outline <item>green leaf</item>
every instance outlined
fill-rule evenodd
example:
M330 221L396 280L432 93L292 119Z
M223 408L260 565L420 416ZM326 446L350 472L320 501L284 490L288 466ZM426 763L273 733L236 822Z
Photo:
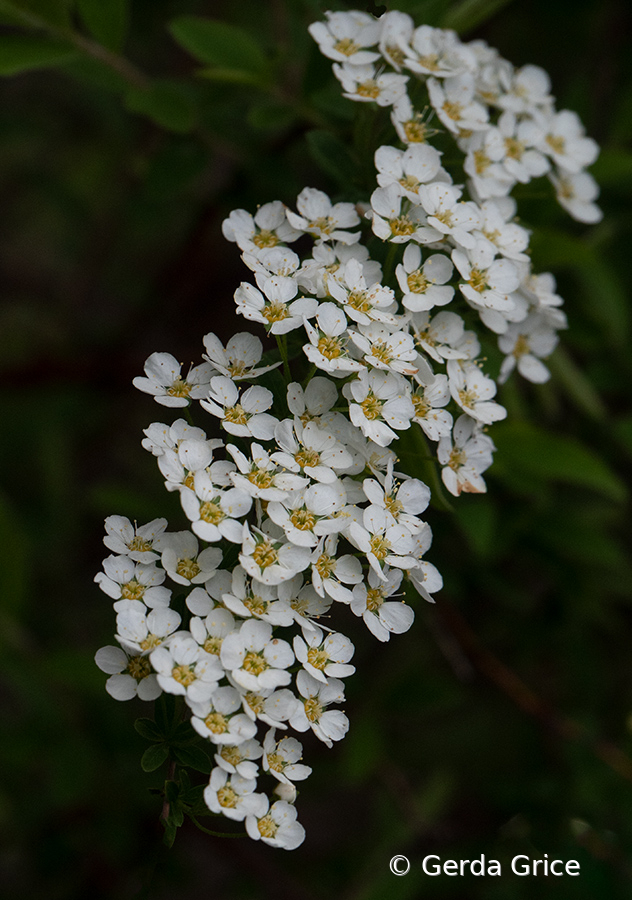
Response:
M287 104L272 100L268 101L264 101L251 107L247 117L249 124L258 129L269 131L277 131L285 129L291 126L296 118L296 114L292 107Z
M176 82L166 81L154 81L148 88L140 88L134 87L128 90L125 97L125 105L128 110L145 115L163 128L180 133L190 132L196 125L196 108L186 87Z
M254 37L246 31L236 26L216 20L194 16L183 16L171 21L169 30L175 40L196 59L203 63L226 70L241 71L264 75L269 67L266 55Z
M357 166L346 144L339 138L330 132L325 130L316 129L309 132L306 136L308 147L313 159L324 172L339 183L341 187L347 188L354 182L357 172Z
M525 423L514 422L496 426L493 436L503 468L547 481L557 481L591 489L617 502L622 502L626 497L626 488L620 479L594 451L586 447L576 439L552 434Z
M442 18L440 23L441 27L454 29L461 34L467 33L491 18L504 7L509 4L512 0L463 0L459 5L450 9Z
M128 28L128 0L78 0L77 8L83 22L94 38L109 49L115 51L120 50L124 43Z
M68 44L40 36L21 34L2 34L0 38L0 75L14 75L23 72L63 64L77 57L77 52Z
M140 718L135 721L134 726L135 729L139 735L147 740L154 742L163 742L165 735L160 732L155 722L147 718Z
M566 393L579 409L591 418L601 421L605 420L607 412L599 394L575 362L563 347L558 347L551 357L546 361L556 381L564 388Z
M197 70L196 75L208 80L228 83L241 84L259 87L263 86L261 79L257 74L243 69L237 69L221 68L206 68Z
M462 528L475 554L481 558L488 559L492 557L498 545L497 540L498 518L496 507L489 497L476 496L472 498L468 497L462 497L456 506L456 514Z
M209 774L214 765L207 753L198 746L190 746L188 747L176 747L173 752L177 760L183 765L205 774Z
M178 705L176 702L176 697L172 694L163 692L157 700L155 707L155 719L157 727L163 735L171 735L176 726L178 718Z
M141 759L141 766L144 772L151 772L156 770L165 762L169 754L169 747L165 742L159 744L155 744L147 748Z
M60 27L68 26L70 22L70 9L73 4L74 0L3 0L0 4L0 12L9 22L30 27L41 27L44 23Z

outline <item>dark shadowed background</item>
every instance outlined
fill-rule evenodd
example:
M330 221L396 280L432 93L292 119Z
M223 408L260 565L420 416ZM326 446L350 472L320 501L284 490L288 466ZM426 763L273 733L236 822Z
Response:
M165 413L130 384L151 352L164 349L187 363L200 361L202 335L212 330L224 339L245 326L234 314L233 291L247 274L236 248L221 237L221 220L233 209L280 199L292 206L304 185L320 187L339 200L369 196L373 147L352 143L358 104L348 103L305 28L328 8L382 8L302 0L200 2L186 0L0 0L0 257L1 475L0 503L1 881L7 897L52 900L148 897L226 900L373 900L419 897L490 900L628 898L632 891L632 533L626 477L632 460L630 246L632 239L632 62L629 6L622 0L427 0L385 4L414 13L416 21L455 26L466 38L483 37L517 66L533 62L549 70L558 107L575 109L604 150L592 171L601 183L605 220L591 227L572 223L537 182L522 191L520 212L532 235L534 269L555 273L571 324L551 362L553 380L542 386L510 382L500 395L511 416L491 433L499 448L485 497L464 496L454 512L429 511L435 542L427 557L442 571L446 585L435 606L416 604L416 622L409 633L379 645L355 617L342 615L340 625L356 644L356 674L348 683L349 735L331 750L306 737L305 760L315 770L300 792L299 811L308 839L292 854L246 840L210 838L186 823L170 852L161 846L160 797L165 772L143 773L138 762L146 745L132 725L148 709L139 701L118 704L107 695L93 653L113 638L111 602L92 582L104 556L103 519L114 512L142 522L166 514L173 530L186 526L177 498L165 492L155 462L140 446L142 429ZM223 81L175 42L172 21L192 13L239 25L261 49L243 54ZM486 855L507 865L515 854L580 861L580 878L429 878L420 862L429 853L456 860ZM398 852L411 858L411 873L397 879L387 864Z

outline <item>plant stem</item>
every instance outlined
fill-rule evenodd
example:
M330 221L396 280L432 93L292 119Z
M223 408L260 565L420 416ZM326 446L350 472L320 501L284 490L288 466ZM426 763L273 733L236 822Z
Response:
M287 337L284 335L275 335L275 337L281 358L283 362L284 377L286 378L286 383L288 384L292 381L292 377L289 363L287 345Z
M246 832L224 833L211 830L200 824L194 815L189 812L187 815L198 829L205 833L215 837L230 838L239 838L247 836Z

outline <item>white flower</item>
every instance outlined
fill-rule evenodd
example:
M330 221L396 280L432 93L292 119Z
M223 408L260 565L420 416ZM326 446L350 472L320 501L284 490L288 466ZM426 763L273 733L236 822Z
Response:
M388 326L378 322L372 322L368 325L359 325L359 331L350 330L349 333L353 342L363 355L364 362L370 367L411 376L417 374L419 370L416 361L418 356L413 337L406 331L391 331Z
M455 32L426 25L421 25L414 30L410 47L402 47L406 54L405 66L415 72L426 75L433 75L437 77L446 77L454 75L465 70L474 70L476 63L472 51L462 44Z
M290 492L300 489L309 483L308 479L279 469L276 458L276 454L269 454L260 444L251 443L251 459L245 456L238 448L230 443L226 448L233 457L240 473L232 473L232 479L234 484L249 495L266 501L271 500L284 500ZM277 430L282 423L277 423Z
M252 583L241 566L237 566L233 571L231 590L224 594L222 600L226 607L234 613L244 618L254 617L263 620L273 626L290 626L294 620L294 615L291 605L285 600L279 599L277 588L260 583Z
M216 439L207 441L206 434L202 429L190 425L183 419L178 419L170 426L160 423L152 423L144 432L146 438L141 442L141 446L157 457L162 456L166 450L177 451L181 442L187 440L206 441L213 450L223 446L223 441Z
M180 494L183 510L191 522L193 532L204 541L215 542L225 538L234 543L241 543L242 535L242 523L237 520L244 517L249 512L252 505L252 496L234 487L225 491L218 490L206 471L200 471L195 474L194 491L184 488Z
M303 351L308 360L321 369L337 377L344 377L351 372L364 370L364 366L362 362L349 358L347 350L348 338L346 337L348 329L347 318L338 305L334 303L322 303L320 307L316 318L317 322L317 330L306 319L304 323L310 343L303 345Z
M231 211L230 215L222 224L222 231L227 240L237 242L242 250L258 250L275 246L280 243L291 242L301 234L291 227L287 221L285 213L285 206L279 201L263 204L253 216L245 210L240 209Z
M599 186L593 177L584 171L576 174L568 174L561 171L558 175L552 174L549 177L555 188L558 201L575 220L588 224L593 224L603 219L603 214L600 208L594 201L599 196Z
M386 572L387 578L385 583L372 571L368 574L369 588L363 583L354 586L351 609L357 616L361 616L371 633L379 640L384 642L389 640L391 634L399 634L408 631L414 620L414 610L402 602L389 601L388 598L396 594L401 584L402 578L402 572L394 569Z
M466 248L475 247L475 239L471 233L476 228L480 226L481 217L479 207L473 201L460 201L461 189L453 185L441 183L434 183L427 185L421 185L418 192L423 208L428 215L427 222L430 227L441 234L450 235L456 243Z
M302 472L311 479L324 483L334 483L337 479L336 472L349 468L353 461L350 454L338 440L328 431L317 426L315 422L309 420L304 427L298 417L293 422L288 419L280 421L275 430L275 439L280 450L271 454L271 459L291 472L295 473Z
M224 673L218 657L205 652L186 631L174 636L167 646L160 646L151 653L150 658L152 666L156 671L159 685L166 692L178 695L183 695L193 702L203 702L210 699Z
M156 676L152 672L149 660L145 654L134 655L129 654L119 647L109 646L98 650L95 656L95 662L100 669L111 676L106 683L106 690L115 699L123 701L131 699L136 696L143 700L150 701L154 700L161 694L162 690L157 681Z
M541 127L544 134L537 148L550 156L561 170L567 173L576 174L595 161L599 153L599 147L593 139L586 137L584 128L577 114L569 110L563 110L549 117L543 116L536 120Z
M438 460L443 467L442 478L446 487L454 496L458 496L461 492L480 493L486 492L486 485L480 474L491 465L494 445L489 437L478 430L475 421L467 415L463 415L454 423L453 440L447 435L440 439L437 449Z
M236 773L246 779L258 777L258 766L253 760L261 758L263 751L261 744L256 739L250 739L238 744L223 744L219 746L218 751L214 756L215 761L219 767L231 774Z
M453 250L452 258L455 265L465 282L459 284L460 292L475 306L503 312L514 308L514 301L510 296L519 286L519 277L515 265L508 259L494 259L495 251L488 241L477 240L469 249L467 254L460 250Z
M414 544L411 532L407 527L399 524L392 524L393 518L388 515L385 508L371 505L363 511L362 524L354 522L349 526L348 535L350 542L365 554L372 569L381 580L387 580L382 566L390 566L406 569L416 566L415 560L411 556Z
M242 315L249 320L263 324L270 333L276 335L285 334L301 326L304 317L313 317L318 306L317 299L303 297L293 300L298 290L297 284L291 279L272 276L262 284L263 293L249 283L243 282L234 294L238 314Z
M450 391L455 401L466 413L485 425L506 418L507 413L505 408L491 399L496 393L496 383L484 374L476 363L469 361L449 360L447 364Z
M297 814L294 805L284 800L278 800L269 808L259 813L246 816L246 831L253 840L261 840L268 845L289 850L295 849L303 843L305 836L305 831L302 825L296 821ZM267 805L269 801L265 797Z
M263 757L262 762L264 771L269 771L272 776L282 783L290 784L294 781L306 779L313 770L308 766L299 764L302 757L302 744L293 737L284 737L279 742L275 741L275 731L273 727L266 734L263 745Z
M236 773L230 776L222 768L216 767L211 773L209 784L204 791L204 800L211 811L237 821L242 821L248 816L264 815L268 801L264 794L255 793L256 779L246 779Z
M174 582L188 586L194 584L201 584L210 579L222 560L222 551L218 548L207 548L199 553L199 545L195 536L188 531L174 533L168 536L169 541L162 553L162 565L169 576Z
M289 383L287 391L287 402L290 413L299 417L304 426L309 421L318 418L329 411L334 405L338 399L338 391L336 386L331 380L321 376L313 376L304 390L298 382Z
M219 339L213 332L204 336L203 340L206 351L204 358L219 372L235 381L253 378L277 367L281 363L256 368L256 364L261 360L263 349L261 341L255 336L246 332L240 332L229 339L225 349Z
M421 312L412 316L412 329L418 344L427 354L440 363L449 358L467 358L471 355L465 350L460 348L465 335L463 319L455 313L444 311L437 314L431 319L427 312ZM480 347L476 341L476 349L473 355L478 355ZM468 334L474 336L473 332L468 332Z
M290 543L272 538L260 531L251 532L247 524L244 524L244 539L239 560L244 569L255 581L270 585L276 585L290 579L303 570L309 565L311 555L308 547L299 547Z
M457 135L464 131L468 132L487 129L488 125L488 109L475 99L475 82L473 76L469 73L463 73L452 77L446 78L441 84L436 78L429 78L427 84L430 101L440 120L449 130Z
M346 492L341 482L337 481L333 483L318 483L282 502L272 500L268 505L267 513L272 520L283 529L287 538L291 543L300 547L313 547L317 545L320 536L338 531L345 527L346 522L335 515L345 506Z
M415 413L409 396L408 385L401 377L387 372L373 370L361 372L358 378L344 386L344 393L350 400L349 411L351 422L362 430L363 434L381 446L388 446L397 436L394 430L407 430L410 426L410 421Z
M420 480L413 478L407 478L400 483L393 476L393 464L389 464L383 487L375 478L366 478L363 482L363 491L372 506L384 509L388 525L398 524L404 526L412 534L419 530L422 525L416 517L427 508L430 500L430 489Z
M501 367L499 382L504 383L513 369L517 366L519 373L528 380L534 383L543 383L549 379L550 373L540 359L551 354L558 342L558 337L555 331L538 315L532 314L521 323L510 325L507 331L499 337L498 344L501 351L507 355Z
M441 154L433 147L428 144L413 144L403 151L391 146L380 146L375 154L375 164L378 171L377 180L379 187L387 187L391 184L396 184L403 195L413 202L418 200L417 192L420 185L433 180L441 168Z
M239 745L252 739L256 733L256 725L249 716L240 711L242 707L242 699L239 691L230 686L217 687L210 699L202 702L193 702L189 703L192 713L191 724L196 731L203 737L218 745Z
M334 63L333 68L334 74L343 86L343 96L349 99L362 102L374 102L381 106L391 106L404 95L409 77L404 75L391 73L383 73L371 63L360 65L345 63L341 65Z
M305 640L297 634L294 638L293 645L297 660L301 663L304 669L316 680L327 683L330 677L336 678L349 676L355 672L355 667L347 664L353 655L355 648L351 641L344 635L337 633L331 633L324 637L322 630L314 626L302 629Z
M414 312L422 310L428 310L436 306L442 306L450 302L454 294L454 288L445 284L452 277L453 265L449 258L443 254L435 254L429 257L421 268L421 249L416 245L409 243L404 252L402 263L397 266L396 275L400 288L403 292L402 303L405 308Z
M165 449L163 454L158 457L158 466L165 479L165 485L168 491L181 490L184 486L193 489L195 475L198 471L206 469L211 465L213 458L213 449L210 442L202 440L181 440L174 449ZM220 468L224 464L220 463Z
M116 554L127 556L134 561L147 564L159 560L159 553L154 551L160 547L160 538L169 523L163 518L155 519L143 526L133 525L128 518L120 516L108 516L105 521L106 536L104 540L105 546Z
M533 65L526 65L511 74L509 82L505 92L498 97L497 102L501 108L507 109L519 114L531 112L539 107L548 108L552 102L550 94L550 80L548 74L540 67Z
M413 393L411 398L415 412L413 420L419 424L428 438L437 442L442 435L450 435L453 423L452 414L441 407L445 407L451 398L447 376L439 374L431 385L417 388Z
M411 204L409 200L403 197L397 185L391 184L387 187L379 187L371 194L372 220L372 227L374 232L381 240L396 243L404 243L411 240L421 243L428 243L440 239L441 235L428 221L421 206ZM420 190L427 186L421 185Z
M107 595L114 599L141 600L148 607L168 606L171 595L171 591L161 586L165 578L165 572L152 564L133 563L128 557L111 555L103 561L104 572L96 575L94 580Z
M251 619L243 623L240 629L227 636L223 641L220 654L221 663L239 686L249 691L256 691L279 687L289 684L291 677L286 670L294 661L294 654L290 646L286 641L272 637L272 626L263 621Z
M514 113L507 111L500 116L497 126L499 137L502 141L503 156L502 163L507 172L518 182L527 183L532 179L544 174L550 169L550 164L545 155L534 147L542 141L542 131L532 120L518 120Z
M211 609L204 619L197 616L191 618L189 626L192 637L206 653L219 657L224 639L236 629L235 621L230 611L220 606ZM196 591L201 589L193 589Z
M510 259L528 262L530 257L524 252L529 246L529 231L514 222L509 221L515 213L516 206L512 198L497 198L488 200L480 204L480 210L482 215L481 230L476 233L477 237L481 235L493 245L494 251Z
M350 203L342 203L332 204L330 198L322 191L312 188L303 188L297 199L297 206L300 216L288 209L287 216L289 221L292 226L304 232L314 235L323 241L336 240L346 244L357 242L360 236L359 232L351 233L345 230L360 223L354 204Z
M392 313L397 309L393 290L376 283L368 287L363 274L362 264L353 258L345 266L338 279L330 284L330 295L342 305L347 316L360 324L369 324L372 320L396 324L397 319Z
M153 394L156 401L162 405L170 407L181 407L188 406L191 399L198 399L206 395L209 379L213 370L209 364L205 363L190 369L185 380L181 375L181 365L171 354L158 352L152 354L147 360L144 367L146 377L135 377L132 382L136 388L148 394Z
M363 578L361 561L352 555L337 556L337 535L329 535L320 541L319 545L315 548L312 564L312 581L314 588L321 597L328 595L335 600L344 603L350 603L352 598L351 591L342 584L358 584Z
M149 611L144 604L136 600L120 600L114 605L117 612L117 638L127 652L135 654L146 654L164 642L180 626L181 618L179 614L170 608L162 606Z
M240 397L238 389L229 377L217 376L211 379L208 399L200 401L202 407L222 420L222 427L231 434L243 437L249 436L268 441L272 438L277 419L266 412L273 404L273 393L262 386L251 386Z
M303 732L311 728L315 735L330 748L334 741L341 740L345 735L349 727L348 717L341 710L327 710L327 706L333 703L338 703L344 700L343 683L337 679L332 678L325 684L309 675L305 670L300 670L297 675L296 683L302 701L290 719L290 725L295 731Z
M349 62L357 66L377 60L380 54L363 48L376 46L380 30L379 22L372 16L364 12L355 10L347 12L325 12L327 22L314 22L308 28L310 35L318 42L321 52L331 59L343 62Z

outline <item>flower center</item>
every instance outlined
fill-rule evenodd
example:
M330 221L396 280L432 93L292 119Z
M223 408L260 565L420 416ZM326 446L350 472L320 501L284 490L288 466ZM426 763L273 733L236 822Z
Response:
M265 305L261 312L265 319L270 323L272 323L283 320L289 317L290 315L286 305L280 302L272 302Z
M429 55L418 56L417 60L419 64L423 67L432 71L436 71L439 67L439 58L437 54L427 54Z
M189 558L185 558L183 559L179 559L176 568L176 573L181 576L189 580L191 580L199 574L201 570L197 562Z
M211 713L204 719L204 723L208 729L210 731L214 734L221 734L227 732L229 727L228 720L223 714L216 711Z
M365 313L371 309L371 304L366 291L360 290L358 291L351 291L347 298L347 305L356 310Z
M366 419L370 421L377 419L381 416L382 408L385 402L380 400L370 391L369 391L368 395L360 405L363 410Z
M267 248L276 246L279 242L279 237L272 231L263 229L253 237L253 242L260 248Z
M406 214L390 219L389 223L391 230L393 236L401 236L410 235L414 233L416 229L416 225L412 221Z
M152 541L149 541L137 535L136 535L128 545L128 549L131 551L136 551L145 552L150 550L152 546Z
M429 135L429 130L427 124L419 117L403 122L403 128L408 143L425 143Z
M265 698L260 695L256 694L252 692L247 692L245 695L246 702L250 708L255 714L259 714L263 709L265 701Z
M454 121L459 120L463 111L463 107L461 103L449 101L445 101L442 108L448 117Z
M564 153L565 149L565 140L562 136L550 134L546 135L546 142L551 148L554 153L560 154Z
M259 567L263 569L275 564L278 559L278 554L272 543L265 541L261 541L255 548L253 552L253 558Z
M328 359L332 359L340 357L343 352L342 342L338 338L323 335L318 342L317 348L324 357Z
M423 395L415 393L411 397L415 413L415 418L425 418L431 406L424 399Z
M278 772L282 772L287 765L287 761L277 752L272 752L274 753L267 754L267 760L269 768L274 771Z
M269 667L267 662L262 654L252 651L247 653L242 664L242 668L246 671L256 676L260 675L263 672Z
M474 163L477 174L482 174L491 164L491 159L486 155L484 151L479 149L479 150L474 151Z
M238 746L230 745L223 745L219 755L229 764L235 767L244 759Z
M301 468L318 466L320 461L320 456L317 451L309 449L304 449L295 454L294 458L296 462Z
M234 406L225 409L224 417L227 422L240 425L245 425L248 421L248 415L239 403Z
M373 588L367 590L366 606L368 611L375 612L380 608L384 601L384 596L380 588Z
M231 361L227 368L232 378L237 378L242 376L247 371L247 367L245 363L241 361Z
M225 513L220 509L219 498L217 500L209 501L202 503L200 507L200 518L205 522L216 525L225 518Z
M471 271L468 283L473 289L479 293L484 292L487 288L486 273L474 268Z
M334 571L336 566L336 559L324 553L319 556L315 567L321 578L325 579L329 578Z
M377 83L373 78L358 84L356 88L356 93L360 96L366 97L370 99L377 99L380 94L380 89Z
M227 785L219 789L217 793L219 805L225 808L232 808L236 807L238 798L233 788Z
M319 670L323 670L329 661L328 655L324 649L311 647L308 651L307 656L307 661L315 668Z
M451 228L453 224L452 211L450 210L446 210L442 211L436 211L433 216L440 222L446 226L446 227Z
M469 408L473 408L478 399L478 396L474 390L467 390L463 389L458 392L460 402L462 406Z
M187 687L193 683L196 679L194 667L190 665L179 665L172 668L172 676L174 680L185 687Z
M521 159L525 149L525 144L515 138L507 137L504 142L507 157L518 161Z
M264 615L269 605L269 602L264 600L263 598L257 595L251 594L244 598L242 602L253 615Z
M370 544L370 548L376 558L381 561L385 559L389 554L391 550L391 545L389 541L379 535L375 535L371 540Z
M404 189L409 191L416 192L421 182L416 178L412 175L407 175L399 179L399 183Z
M266 489L272 485L274 480L274 476L264 469L255 468L247 476L248 480L258 488Z
M138 682L139 682L151 674L151 666L148 658L143 656L136 656L129 659L125 672L133 677Z
M428 281L421 270L418 269L408 275L407 282L409 290L414 293L424 293L427 289L428 285Z
M193 386L180 378L176 378L166 392L169 396L180 397L188 397Z
M385 48L385 53L392 61L395 65L401 66L404 62L406 58L405 53L401 49L401 48L395 45L387 45Z
M262 837L267 838L274 838L278 829L277 825L270 814L268 814L258 821L258 829Z
M401 511L402 511L404 507L402 502L398 500L395 494L389 494L385 496L385 506L388 511L396 518Z
M333 49L346 56L350 56L356 53L361 47L355 43L352 38L342 38L335 43Z
M372 347L370 355L380 362L386 365L390 364L393 358L390 348L384 342L375 342Z
M324 709L316 697L312 697L304 701L305 714L309 722L317 722L321 717Z
M512 351L513 355L516 359L530 352L530 348L528 340L525 335L519 335L516 341L515 347Z
M121 585L121 594L123 598L134 600L141 599L145 592L146 586L139 583L135 578L130 581Z
M330 216L323 216L309 223L308 227L329 235L335 228L335 222Z
M151 650L158 646L162 643L162 639L156 635L152 634L148 634L146 637L139 645L144 652Z
M219 655L223 639L221 637L213 636L208 636L204 643L203 647L204 651L210 654L215 655Z
M300 530L312 530L316 522L316 518L309 510L302 508L294 511L289 518L294 527Z
M448 466L455 471L466 463L466 455L464 450L454 447L450 454L450 457L448 462Z

